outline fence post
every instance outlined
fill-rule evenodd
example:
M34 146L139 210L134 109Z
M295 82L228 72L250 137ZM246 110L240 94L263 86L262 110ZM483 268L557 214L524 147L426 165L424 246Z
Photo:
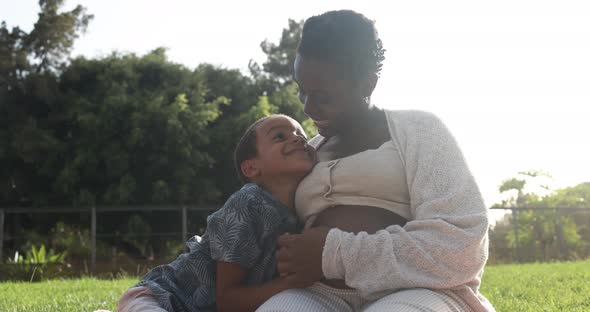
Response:
M520 262L519 240L518 231L518 213L517 209L513 208L512 207L513 221L514 225L515 241L515 245L516 261L519 262Z
M564 259L566 255L565 253L563 241L563 229L561 221L561 215L559 209L555 208L556 218L556 233L558 241L559 258L562 260Z
M3 262L3 250L4 232L4 209L0 209L0 264L4 263Z
M181 209L182 219L182 238L181 243L183 243L186 241L187 237L187 208L184 204Z
M90 258L91 266L91 271L93 275L95 273L96 265L96 209L95 205L92 205L91 210L91 260Z

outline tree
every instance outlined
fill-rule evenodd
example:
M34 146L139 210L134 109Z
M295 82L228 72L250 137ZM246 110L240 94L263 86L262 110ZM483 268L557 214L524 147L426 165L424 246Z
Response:
M9 30L4 20L0 27L0 125L0 161L3 165L0 169L0 202L8 203L29 202L36 199L30 197L44 187L43 179L39 179L38 171L44 167L41 163L45 155L54 153L60 146L53 130L63 117L56 100L59 96L58 75L63 68L65 60L72 47L74 39L84 32L93 15L88 15L81 5L70 11L59 13L63 0L41 0L39 3L41 11L32 31L27 33L16 26Z
M557 190L550 196L543 198L543 203L549 207L573 207L590 208L590 182L585 182L575 186Z
M32 32L25 37L24 46L33 53L33 56L37 63L34 67L36 72L46 71L56 69L63 64L64 58L68 57L73 44L74 40L79 37L79 33L85 31L89 22L94 17L85 13L85 8L79 5L70 12L57 13L63 4L64 0L40 0L39 4L41 8L41 12Z
M235 144L247 126L255 120L272 113L285 113L302 122L309 136L315 135L315 128L303 112L303 106L297 96L297 85L292 81L291 70L302 25L291 20L278 45L265 41L260 45L269 58L266 62L248 75L234 69L221 68L206 64L190 69L168 60L165 49L158 48L142 56L114 52L109 56L97 59L69 58L74 40L83 33L92 18L81 5L68 12L61 12L63 0L41 0L39 18L32 31L27 33L16 27L9 29L3 21L0 30L0 163L0 205L130 205L218 203L239 187L233 163L233 151ZM125 227L141 230L141 226L130 226L121 217L103 216L98 232L115 232ZM160 218L149 230L156 232L168 231L165 220L153 215L146 218ZM50 228L48 219L36 218L30 225L41 228Z
M589 183L583 183L577 186L553 191L545 184L539 182L550 175L539 171L519 172L519 176L505 180L499 188L501 193L513 192L510 197L497 206L514 208L517 215L508 216L498 222L490 233L492 244L496 252L494 256L499 258L510 259L509 248L516 248L517 243L521 250L527 253L522 253L521 258L527 260L541 259L545 260L566 257L577 257L580 253L583 240L590 241L590 237L585 234L588 227L585 222L580 223L578 217L575 218L558 209L566 207L586 207L580 204L590 199L590 190ZM534 207L555 208L555 210L530 210L525 208L536 208ZM537 183L536 193L526 188ZM514 232L517 218L518 242ZM545 190L545 194L538 193ZM586 220L590 219L586 213Z
M296 21L290 18L288 21L288 28L284 28L278 45L265 39L260 45L262 50L267 56L267 60L263 63L262 68L254 61L250 61L249 67L252 75L255 79L268 84L275 89L265 90L272 94L276 89L286 85L293 81L293 66L296 54L297 46L300 39L303 26L303 21Z
M585 182L574 186L556 190L549 196L544 197L539 204L548 207L566 207L589 208L585 211L579 210L567 213L565 218L561 217L566 223L563 222L562 228L564 232L563 240L565 239L568 247L572 245L575 247L566 249L565 252L571 257L577 257L581 258L590 256L590 182ZM576 227L567 225L570 221L574 223ZM574 238L581 238L578 240Z
M519 172L516 177L514 177L504 180L499 187L499 192L502 194L508 194L507 198L503 200L500 206L505 207L524 207L530 203L538 200L539 192L550 190L548 185L547 187L547 179L551 179L551 174L537 170L527 171Z
M61 168L54 185L54 192L64 195L63 199L74 198L80 203L133 204L168 203L195 203L216 200L219 193L216 188L203 173L215 162L205 147L210 143L209 124L217 119L220 113L220 107L229 103L222 95L206 102L207 86L201 75L182 66L168 61L164 49L157 49L142 57L114 54L106 58L97 60L75 59L61 77L60 88L68 91L61 101L66 108L68 132L59 137L63 143L53 167Z

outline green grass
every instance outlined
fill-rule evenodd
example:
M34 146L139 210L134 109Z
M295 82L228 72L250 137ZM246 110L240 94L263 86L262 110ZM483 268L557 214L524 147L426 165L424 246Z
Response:
M575 312L590 311L590 260L585 261L506 265L488 266L485 271L481 291L493 304L497 311L531 312L546 311L562 311Z
M482 292L494 305L499 312L508 311L518 312L539 311L590 311L590 261L553 263L488 266L484 276ZM0 282L0 311L5 312L28 311L91 311L98 309L116 310L116 303L123 291L137 282L137 278L128 278L113 280L100 280L89 278L70 280L56 280L32 283L22 282Z
M93 311L97 309L103 309L116 311L116 304L122 293L128 288L137 282L138 278L128 278L113 280L99 280L91 278L82 278L84 279L61 280L54 280L30 283L26 282L0 282L0 311L4 312L31 311L65 311L79 312Z

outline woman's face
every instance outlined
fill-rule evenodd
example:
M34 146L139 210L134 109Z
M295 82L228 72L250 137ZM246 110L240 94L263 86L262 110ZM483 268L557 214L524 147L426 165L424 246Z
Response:
M334 64L318 61L312 58L307 58L297 54L294 65L294 78L299 87L299 97L304 106L304 111L314 122L320 134L325 137L329 137L340 133L348 127L349 127L354 117L366 110L366 106L363 99L364 97L359 86L363 83L354 83L352 77L346 77L338 67Z

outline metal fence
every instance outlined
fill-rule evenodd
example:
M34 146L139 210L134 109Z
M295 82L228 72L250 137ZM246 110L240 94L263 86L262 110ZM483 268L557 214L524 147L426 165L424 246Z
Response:
M4 248L4 242L13 238L15 233L5 233L5 222L7 214L53 214L76 213L90 214L90 254L89 258L90 270L94 272L96 265L96 239L102 234L97 232L97 224L100 220L100 213L127 213L134 212L141 213L157 211L179 214L178 222L181 232L154 233L159 236L177 236L180 243L188 239L187 216L189 210L204 215L212 212L218 208L209 206L176 206L102 207L82 207L78 208L64 207L29 208L17 207L0 208L0 264L5 260L3 252ZM531 260L527 253L531 253L530 246L523 246L521 234L523 225L522 214L529 211L544 212L553 212L555 217L555 239L553 243L557 249L560 259L567 259L570 255L568 249L568 244L564 239L562 219L576 217L576 214L580 214L590 219L590 208L571 208L567 207L559 208L536 207L520 208L493 207L492 210L505 210L509 216L509 223L512 227L511 232L513 243L509 246L500 246L501 242L495 241L493 236L490 244L492 257L497 256L501 253L511 255L503 261L512 262L519 262ZM576 256L590 257L590 241L584 235L581 250L581 254ZM590 224L586 228L578 229L590 234ZM542 259L531 259L537 261Z
M503 262L528 262L535 261L568 260L590 257L590 208L564 207L492 207L493 210L506 212L504 219L497 220L491 231L490 240L490 258ZM567 239L575 235L577 240L574 247ZM574 228L576 233L571 233ZM506 242L509 237L510 243Z
M188 237L188 220L187 215L189 211L193 211L204 214L211 213L220 207L206 206L138 206L134 207L124 206L92 207L41 207L37 208L23 207L16 207L0 208L0 263L4 262L4 241L11 239L11 237L6 237L4 227L7 214L54 214L77 213L87 213L90 217L90 255L89 259L91 272L94 272L96 267L96 238L102 234L97 232L97 222L100 220L99 215L102 213L125 213L136 212L143 213L157 211L181 214L178 222L180 226L181 232L153 233L159 236L175 236L180 233L178 238L180 242L184 242ZM104 233L103 236L108 234Z

